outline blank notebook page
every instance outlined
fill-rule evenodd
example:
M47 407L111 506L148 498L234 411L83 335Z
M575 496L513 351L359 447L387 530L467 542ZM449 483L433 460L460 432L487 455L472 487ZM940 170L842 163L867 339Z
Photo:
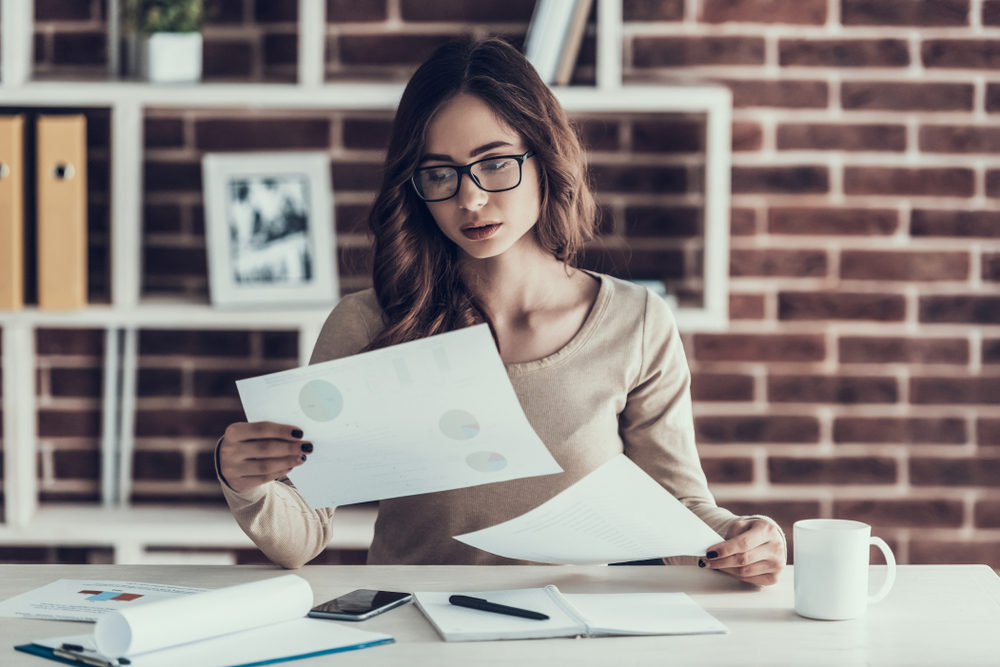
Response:
M688 634L727 633L728 629L684 593L645 593L641 594L565 594L563 595L587 622L592 633L603 634Z

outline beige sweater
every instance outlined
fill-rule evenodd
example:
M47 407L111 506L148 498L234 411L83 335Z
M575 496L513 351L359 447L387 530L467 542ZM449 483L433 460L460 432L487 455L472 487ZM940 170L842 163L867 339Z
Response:
M716 506L699 461L695 443L689 388L690 376L678 331L671 313L662 299L643 287L600 274L601 284L596 302L580 330L566 346L547 358L505 367L528 420L565 473L380 501L368 564L519 564L474 548L451 538L512 519L538 506L622 451L722 536L736 516ZM286 479L239 494L223 483L224 494L238 523L268 557L284 567L297 568L318 555L330 541L334 508L312 511ZM311 364L357 354L384 325L373 289L344 297L326 321L312 355Z

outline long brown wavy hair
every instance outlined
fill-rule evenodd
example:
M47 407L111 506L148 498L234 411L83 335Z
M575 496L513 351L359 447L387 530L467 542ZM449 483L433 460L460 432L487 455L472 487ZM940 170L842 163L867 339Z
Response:
M560 104L521 52L500 38L476 39L467 38L442 45L415 73L404 90L393 124L381 188L367 219L374 244L373 282L386 326L365 349L372 350L486 322L495 333L490 317L460 277L457 246L441 232L423 201L415 193L409 181L425 151L427 128L439 109L460 93L472 94L486 103L501 122L518 132L535 152L541 180L541 209L534 231L541 245L555 257L571 267L584 243L594 237L597 210L587 179L583 149Z

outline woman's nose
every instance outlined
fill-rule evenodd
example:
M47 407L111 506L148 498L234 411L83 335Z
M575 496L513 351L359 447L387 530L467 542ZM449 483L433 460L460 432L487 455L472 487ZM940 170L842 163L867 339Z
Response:
M462 179L457 196L461 208L468 210L475 210L481 208L488 201L488 193L481 189L474 181L473 177L469 174L465 174Z

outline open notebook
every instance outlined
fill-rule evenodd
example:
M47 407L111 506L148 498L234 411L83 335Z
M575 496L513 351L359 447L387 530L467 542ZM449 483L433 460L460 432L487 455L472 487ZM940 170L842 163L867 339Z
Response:
M414 592L414 601L444 639L452 642L510 639L525 639L576 636L706 634L728 632L727 628L683 593L562 594L554 584L543 588L523 589L487 592L461 593L497 603L538 612L550 616L549 620L534 620L476 610L449 604L449 592Z

